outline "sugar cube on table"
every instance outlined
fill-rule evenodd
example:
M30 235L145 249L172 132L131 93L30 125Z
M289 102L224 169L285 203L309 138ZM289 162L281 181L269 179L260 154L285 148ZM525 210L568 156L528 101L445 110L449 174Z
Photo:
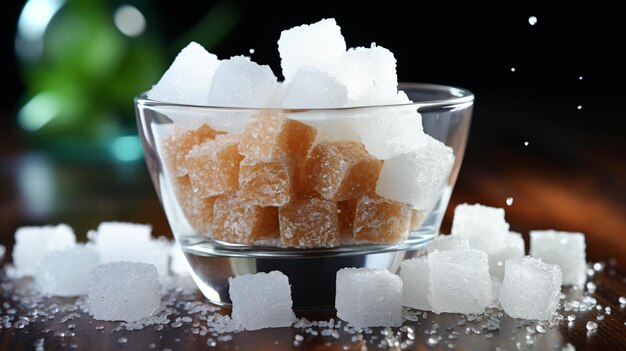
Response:
M215 139L206 141L201 144L195 146L190 150L185 159L184 168L189 176L194 193L199 197L209 197L218 195L237 190L238 189L239 167L240 163L243 158L238 151L238 147L240 136L233 134L219 135Z
M201 235L210 235L213 217L213 206L217 197L207 197L203 198L196 195L193 190L190 180L188 176L183 176L174 180L176 189L176 195L178 203L187 221L196 232Z
M279 208L280 238L282 243L288 246L295 247L332 247L340 245L340 236L338 218L338 207L336 202L325 199L306 197L304 198L295 200L283 207Z
M15 233L15 245L13 249L13 262L15 269L14 273L16 277L29 276L33 276L36 272L41 259L48 253L57 250L75 246L76 240L74 232L72 228L65 224L60 224L55 226L29 227L19 227Z
M460 204L455 208L453 221L451 231L452 235L458 235L468 240L471 247L477 249L485 251L489 251L491 247L500 243L505 234L509 233L509 225L505 220L504 214L504 209L491 207L478 204Z
M558 305L562 279L562 274L559 266L545 263L539 259L526 256L522 258L513 258L506 261L505 275L501 288L499 301L502 308L510 317L534 320L548 320L555 312Z
M274 107L279 107L280 101L276 101L275 91L278 87L277 79L268 65L260 65L243 56L234 56L227 60L220 61L215 71L210 89L207 95L207 103L209 106L226 107L259 108Z
M100 263L100 257L97 251L93 248L82 245L66 248L47 253L42 259L35 274L35 285L41 293L57 296L75 296L88 294L90 271L96 268Z
M324 198L329 200L342 201L373 194L381 167L383 163L367 153L363 145L357 142L323 142L313 148L308 160L304 171L310 182L306 186L310 186Z
M486 253L478 250L471 249L456 251L434 251L428 257L430 275L429 286L429 303L432 311L438 314L444 312L469 314L470 313L482 313L492 300L492 287L489 272L488 258Z
M431 310L428 302L429 280L428 257L423 256L402 261L400 269L399 276L403 283L403 305L409 307L421 310Z
M340 29L335 20L336 19L322 19L321 21L308 25L301 25L282 32L278 41L278 48L281 59L282 72L286 82L291 81L300 67L304 66L308 66L325 71L336 71L339 60L346 52L346 44Z
M327 73L308 66L303 66L298 69L296 74L286 86L281 104L282 108L295 109L332 108L339 108L348 105L348 92L346 87L342 85L334 78Z
M209 92L214 74L218 65L219 61L215 55L209 53L199 44L195 42L191 42L179 53L172 64L158 82L147 94L148 98L161 101L184 104L199 105L206 105Z
M93 270L88 291L88 312L97 320L124 321L128 322L135 321L150 316L160 308L160 301L159 278L156 268L151 264L127 262L116 262L103 265Z
M165 165L171 174L176 177L185 175L187 171L184 167L184 162L186 156L192 148L192 147L210 139L214 139L219 133L205 124L194 130L175 129L167 135L163 137L162 148L161 148L166 165Z
M542 259L546 263L559 265L562 272L564 285L569 285L582 286L586 280L586 250L585 237L583 233L548 230L536 230L530 232L530 256Z
M392 201L382 198L364 196L357 201L353 230L355 238L360 241L382 243L396 243L404 241L408 235L411 218L411 207L405 204Z
M469 250L470 248L468 240L457 236L448 235L444 235L440 234L427 246L427 252L430 253L434 252L435 250L444 251L448 251Z
M214 204L212 235L214 239L235 243L248 244L252 244L258 240L278 237L278 210L274 207L263 207L255 206L245 202L237 192L218 196Z
M247 330L255 330L267 328L290 327L295 321L295 315L292 309L291 289L288 277L278 270L267 273L247 274L229 278L229 292L232 303L232 319L243 326Z
M489 258L490 272L492 280L503 281L505 270L505 262L511 258L522 258L525 254L525 246L524 241L520 233L510 232L501 237L501 239L494 243L495 245L491 247L487 253Z
M382 326L398 326L402 324L402 313L403 283L400 277L383 269L355 268L343 268L337 272L336 283L336 295L335 306L338 317L356 327L360 328Z
M415 209L426 211L431 209L439 199L443 189L446 185L455 159L452 149L431 137L427 137L427 144L413 152L398 155L384 161L376 187L376 193L381 196L395 201L402 202L412 205Z
M243 200L250 204L264 207L271 206L279 207L287 204L290 200L295 190L293 171L286 161L270 162L256 161L246 158L240 163L239 180L239 184L240 194Z

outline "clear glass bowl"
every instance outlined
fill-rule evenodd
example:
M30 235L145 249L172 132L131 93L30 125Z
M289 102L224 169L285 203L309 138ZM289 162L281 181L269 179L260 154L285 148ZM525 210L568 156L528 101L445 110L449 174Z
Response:
M298 309L330 309L334 308L335 278L336 271L345 267L384 268L396 273L402 260L414 256L437 235L462 162L470 125L474 96L467 90L446 86L414 83L400 85L399 89L404 91L414 103L410 104L333 109L276 110L272 109L228 108L182 105L149 100L143 95L135 99L136 115L147 164L158 195L176 239L182 247L191 269L190 273L203 293L211 302L221 305L229 305L228 278L240 274L280 270L288 276L291 284L294 307ZM199 226L211 228L203 216L189 210L189 199L177 197L179 186L177 179L181 179L172 165L172 155L167 146L166 137L177 130L195 130L205 124L216 130L240 135L249 123L263 113L278 114L317 127L318 135L326 133L341 133L341 120L368 121L367 116L386 116L413 110L421 113L424 132L452 149L454 158L450 173L442 181L442 186L432 190L429 202L421 206L419 218L399 241L386 243L344 242L334 247L299 248L274 246L275 242L264 241L249 245L210 239L210 233L199 232ZM389 143L398 142L389 138Z

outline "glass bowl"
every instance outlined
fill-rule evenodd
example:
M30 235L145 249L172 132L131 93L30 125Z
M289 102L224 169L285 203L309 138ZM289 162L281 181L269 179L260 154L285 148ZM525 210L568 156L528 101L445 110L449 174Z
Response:
M296 309L332 309L334 305L336 271L345 267L385 268L395 273L403 259L415 256L437 235L461 165L468 136L474 97L472 93L464 89L432 84L406 83L399 86L413 102L408 104L331 109L265 109L194 106L148 100L144 94L135 99L136 115L148 169L176 240L181 246L191 269L191 275L205 296L214 304L229 305L228 278L242 274L279 270L288 276L292 287L292 298ZM300 198L323 197L318 195L296 195L293 189L291 199L278 196L248 196L249 201L284 201L261 209L266 212L242 210L236 202L223 201L207 195L226 187L244 187L227 181L243 169L244 163L228 144L228 140L255 129L245 129L252 122L262 120L262 116L275 116L315 128L317 134L307 139L306 133L293 133L297 142L305 145L305 155L289 158L295 169L317 169L316 177L323 177L317 168L307 168L318 146L358 139L378 157L364 156L374 160L349 176L358 178L374 169L380 170L379 187L384 173L394 201L382 213L409 213L408 217L381 218L392 225L379 227L380 218L364 216L366 222L358 222L364 206L375 206L378 194L361 195L348 212L342 205L345 198L327 199L340 193L325 194L324 200L338 214L331 227L342 228L342 214L352 212L346 233L337 229L334 239L306 247L290 240L292 233L285 235L290 222L282 219L307 220L309 210L297 212L284 210ZM444 171L432 179L402 167L396 168L387 154L395 155L409 144L417 143L420 135L410 136L412 126L401 125L403 116L420 112L424 133L449 147L451 156ZM247 223L256 223L249 228L275 228L280 231L267 238L234 240L223 232L240 232ZM417 175L423 196L416 202L402 201L413 191L393 188L412 181ZM301 189L312 176L304 171L298 171L300 181L294 181ZM220 159L220 172L207 173L211 166L206 159ZM207 132L214 139L210 143L216 152L197 146L207 140ZM370 240L360 240L356 232L369 227ZM345 172L346 162L337 162L335 172ZM440 161L427 161L423 164L441 168ZM350 149L344 157L350 158L361 152ZM261 213L272 213L269 226ZM313 231L323 232L326 223L320 223ZM320 186L310 188L321 193L328 188ZM350 188L357 192L374 191L361 189L358 185ZM323 158L325 166L334 158ZM216 140L224 140L218 150ZM390 234L388 239L376 239L383 236ZM258 144L263 148L267 139Z

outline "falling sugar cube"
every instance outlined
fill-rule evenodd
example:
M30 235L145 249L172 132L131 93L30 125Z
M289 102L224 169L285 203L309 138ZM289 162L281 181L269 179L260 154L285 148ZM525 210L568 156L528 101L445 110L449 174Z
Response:
M288 246L295 247L332 247L340 245L340 237L338 217L338 206L336 202L324 199L307 197L305 198L293 201L278 210L280 227L280 238L282 243Z
M404 241L408 235L412 213L410 206L382 198L364 196L357 201L353 229L354 236L358 241L381 243L398 243Z
M505 262L511 258L522 258L525 254L525 243L520 233L510 232L506 234L489 249L488 256L492 280L501 281L503 280L505 272Z
M434 252L435 250L444 251L451 251L468 250L470 249L469 242L465 239L457 236L447 235L443 235L439 234L427 247L427 252L430 253Z
M507 259L504 278L501 288L499 300L502 308L510 317L534 320L548 320L555 312L558 305L562 281L562 274L559 266L545 263L539 259L527 257Z
M207 52L202 46L195 42L190 42L178 55L172 64L159 81L147 94L149 99L175 103L197 105L206 105L209 92L214 74L218 66L219 61L216 56Z
M29 276L35 275L40 261L47 253L58 250L75 246L76 242L74 231L70 226L64 224L60 224L55 226L29 227L19 227L15 233L15 245L13 251L13 263L15 267L14 273L16 277Z
M233 243L252 244L257 240L278 237L278 210L274 207L261 207L252 205L244 201L239 193L231 193L230 194L222 195L217 198L214 204L212 234L214 239L221 240Z
M299 68L296 74L287 85L282 100L282 107L287 108L294 109L298 108L302 109L307 108L339 108L348 105L348 92L345 86L340 84L332 77L327 73L311 67L305 66Z
M356 327L360 328L382 326L398 326L402 324L402 312L403 284L401 278L383 269L353 268L345 268L337 271L336 286L336 295L335 306L338 317Z
M96 268L100 263L100 257L97 251L93 248L82 245L77 245L59 250L53 251L45 255L38 266L35 276L35 284L38 290L45 294L56 296L73 296L86 295L89 287L90 271Z
M425 256L402 261L399 276L402 280L403 284L403 305L409 307L421 310L431 310L428 302L429 280L428 257Z
M429 303L433 312L438 314L443 312L456 313L482 313L492 300L492 286L489 271L488 258L486 253L478 250L471 249L459 251L435 251L428 256L430 276L429 295Z
M91 281L88 293L88 312L97 320L122 321L130 322L150 316L160 308L159 278L156 268L152 264L124 262L117 262L100 266L92 271Z
M295 315L292 309L291 289L288 277L278 270L267 273L247 274L229 278L229 292L232 303L232 319L243 326L247 330L256 330L266 328L290 327L295 321Z
M509 233L509 225L505 220L505 214L504 209L491 207L478 204L471 205L469 204L460 204L455 208L453 221L451 231L452 235L458 235L468 240L472 248L482 250L487 252L491 247L500 243L505 234Z
M569 285L582 286L586 280L586 247L584 234L572 232L563 232L551 230L543 230L539 231L530 231L530 255L540 259L549 264L555 264L559 266L561 270L563 278L563 285Z

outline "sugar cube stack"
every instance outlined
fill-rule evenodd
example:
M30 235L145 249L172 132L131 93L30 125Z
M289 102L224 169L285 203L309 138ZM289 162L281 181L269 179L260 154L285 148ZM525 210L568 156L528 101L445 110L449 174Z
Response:
M247 330L255 330L266 328L289 327L295 322L295 315L292 309L291 290L288 277L278 271L274 271L267 273L247 274L229 278L229 292L232 303L232 317L234 321L239 323Z
M100 263L100 258L98 252L93 248L82 245L76 246L50 252L43 257L36 271L35 278L35 285L39 291L45 294L57 296L77 296L87 294L91 270L95 269Z
M69 226L65 224L60 224L55 226L29 227L19 227L15 233L15 245L13 251L13 262L15 269L14 273L17 277L32 276L36 274L40 261L49 253L58 250L75 246L76 242L76 238L73 229Z
M425 256L402 261L401 265L399 275L403 283L403 305L409 307L421 310L430 310L430 306L428 301L429 283L429 272L428 257Z
M513 258L506 261L505 274L501 289L499 300L502 309L509 315L515 318L521 318L535 320L548 320L554 313L557 308L562 280L562 275L559 266L545 263L539 259L528 257Z
M142 263L122 262L116 262L103 265L93 270L92 277L88 292L88 311L96 320L108 320L115 321L119 320L129 322L150 316L160 308L159 277L154 265Z
M542 259L546 263L558 265L562 272L562 281L564 285L582 286L586 280L586 268L585 239L584 234L575 232L566 232L550 230L536 230L530 232L530 256Z
M312 67L306 66L301 66L297 71L295 75L286 86L281 105L285 108L334 108L346 106L348 103L348 91L346 87L342 85L334 78L327 73Z

